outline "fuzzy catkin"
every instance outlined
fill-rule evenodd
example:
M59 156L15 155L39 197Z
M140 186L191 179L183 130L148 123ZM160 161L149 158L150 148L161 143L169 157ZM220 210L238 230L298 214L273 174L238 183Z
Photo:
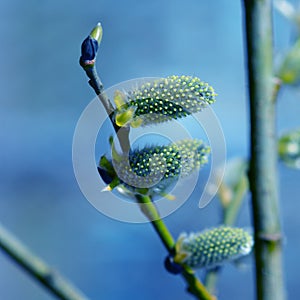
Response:
M149 146L138 150L134 150L129 153L129 157L124 157L113 163L118 175L123 181L123 182L130 186L142 188L147 188L153 185L161 184L165 181L175 179L180 176L187 176L200 167L208 162L208 155L211 149L200 140L195 139L191 140L183 140L163 146Z
M235 228L226 226L222 226L198 233L192 233L188 235L183 234L178 238L176 255L174 261L178 263L183 263L193 268L200 268L204 267L211 268L222 264L227 261L233 260L241 256L249 254L253 245L253 239L250 234L241 228Z
M211 86L196 77L188 76L172 76L156 80L146 83L140 87L126 92L126 104L120 109L115 112L117 114L130 108L131 107L135 107L135 111L133 119L139 118L142 121L141 126L145 126L151 124L161 123L169 120L181 118L200 111L208 105L214 103L216 94Z

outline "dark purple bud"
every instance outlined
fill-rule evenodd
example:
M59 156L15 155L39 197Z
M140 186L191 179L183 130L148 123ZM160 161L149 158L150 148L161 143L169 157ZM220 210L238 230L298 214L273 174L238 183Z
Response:
M164 263L166 270L172 274L176 275L182 273L183 271L183 267L179 264L174 262L173 257L170 255L169 254L166 258Z
M88 61L92 61L95 59L98 49L98 41L93 38L89 36L83 41L83 42L81 46L81 56L80 61L84 63Z
M80 64L83 68L87 70L94 66L95 61L97 53L102 37L103 32L102 28L101 23L98 23L93 29L90 34L83 42L81 46L81 51Z
M108 173L105 169L98 167L97 167L99 175L100 175L102 179L106 184L110 184L111 183L113 179Z

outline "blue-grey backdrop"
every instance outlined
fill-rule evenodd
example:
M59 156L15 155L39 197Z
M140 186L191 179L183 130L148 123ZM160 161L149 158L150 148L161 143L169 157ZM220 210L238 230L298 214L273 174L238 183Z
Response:
M243 28L241 2L224 0L214 1L189 0L185 1L139 1L135 0L119 1L21 1L14 0L0 2L0 61L1 119L0 220L36 253L69 278L92 299L189 299L181 279L167 273L162 264L165 254L165 250L149 224L140 225L123 223L110 219L96 211L81 194L73 173L71 154L72 138L76 123L82 111L94 96L78 63L81 41L98 21L102 22L104 30L103 40L99 52L97 66L106 87L128 79L147 76L166 76L172 74L196 75L211 83L219 94L217 103L213 105L223 127L227 144L228 158L236 156L247 157L249 122L246 98L245 62L243 56ZM280 182L282 217L285 236L284 253L288 293L291 299L296 299L300 294L296 264L300 250L299 237L299 171L288 169L280 165ZM19 299L42 300L53 299L0 251L0 299L9 300ZM218 200L214 201L204 209L197 209L197 197L190 199L183 207L165 220L175 236L183 230L198 230L218 224L220 218ZM246 269L242 271L230 264L225 267L220 277L219 290L221 299L243 299L254 299L253 264L250 258L246 264ZM281 93L278 105L278 132L299 126L299 90L286 87ZM275 12L275 54L286 50L294 38L289 22ZM237 223L242 226L251 227L247 200L244 204Z

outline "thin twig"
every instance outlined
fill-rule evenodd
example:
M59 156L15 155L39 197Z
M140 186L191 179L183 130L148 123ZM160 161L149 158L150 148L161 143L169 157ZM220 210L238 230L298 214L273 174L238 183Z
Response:
M171 234L163 221L160 217L155 205L151 200L150 196L137 194L136 197L138 201L141 205L141 210L149 220L169 253L169 254L173 254L175 243L173 238ZM216 300L216 297L210 294L201 281L197 278L195 274L192 270L188 268L184 268L183 272L181 274L185 280L188 286L187 291L193 295L198 299L205 300Z
M217 292L216 288L221 268L220 267L216 267L206 272L204 282L205 286L210 293L216 294Z
M101 80L97 72L96 67L94 64L93 66L89 67L85 67L84 69L87 75L90 80L89 81L90 86L94 89L95 92L106 111L107 115L108 115L116 133L119 141L120 146L124 154L128 153L130 149L129 138L129 127L120 127L115 123L113 113L115 109L110 100L104 91L104 88Z
M237 216L240 210L241 205L245 195L248 189L248 181L246 177L242 176L241 175L239 182L238 182L236 187L235 192L228 206L224 209L223 224L229 226L233 226L236 221Z
M37 280L53 294L57 296L59 299L66 300L88 300L88 298L80 291L75 287L67 280L61 276L58 272L50 268L46 263L36 256L12 234L8 231L0 224L0 248L6 253L20 266L25 270L34 278Z

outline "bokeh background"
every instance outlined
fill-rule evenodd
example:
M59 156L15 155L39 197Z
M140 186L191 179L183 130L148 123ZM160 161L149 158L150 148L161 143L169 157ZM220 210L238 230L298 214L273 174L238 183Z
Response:
M181 278L167 273L163 266L165 250L149 224L129 224L110 219L94 209L81 193L74 176L72 164L72 139L78 118L85 107L94 97L93 91L88 86L86 77L78 64L81 42L99 20L103 24L104 34L98 57L97 68L106 87L128 79L149 76L165 76L173 74L196 75L214 86L219 95L213 107L222 125L227 145L228 159L237 156L247 158L249 145L248 141L249 125L243 43L243 29L241 1L216 0L210 1L193 0L181 1L140 1L134 0L120 1L26 1L8 0L0 2L0 87L1 91L0 102L1 141L0 156L0 222L13 232L37 254L66 276L92 299L192 299L184 291L185 287ZM287 288L290 299L296 299L300 294L297 265L300 251L299 232L299 187L300 173L279 164L281 203L284 237L284 259ZM23 299L38 300L54 299L5 255L0 251L0 299L7 300ZM220 223L220 212L218 200L214 200L204 209L197 208L198 198L195 194L183 206L165 220L175 237L182 231L199 230ZM221 299L254 299L253 262L249 258L243 271L230 264L226 265L221 274L218 288ZM278 103L278 133L299 126L300 105L298 88L283 88ZM286 51L293 40L295 33L289 22L275 11L275 57ZM248 198L244 204L237 222L240 226L251 227Z

